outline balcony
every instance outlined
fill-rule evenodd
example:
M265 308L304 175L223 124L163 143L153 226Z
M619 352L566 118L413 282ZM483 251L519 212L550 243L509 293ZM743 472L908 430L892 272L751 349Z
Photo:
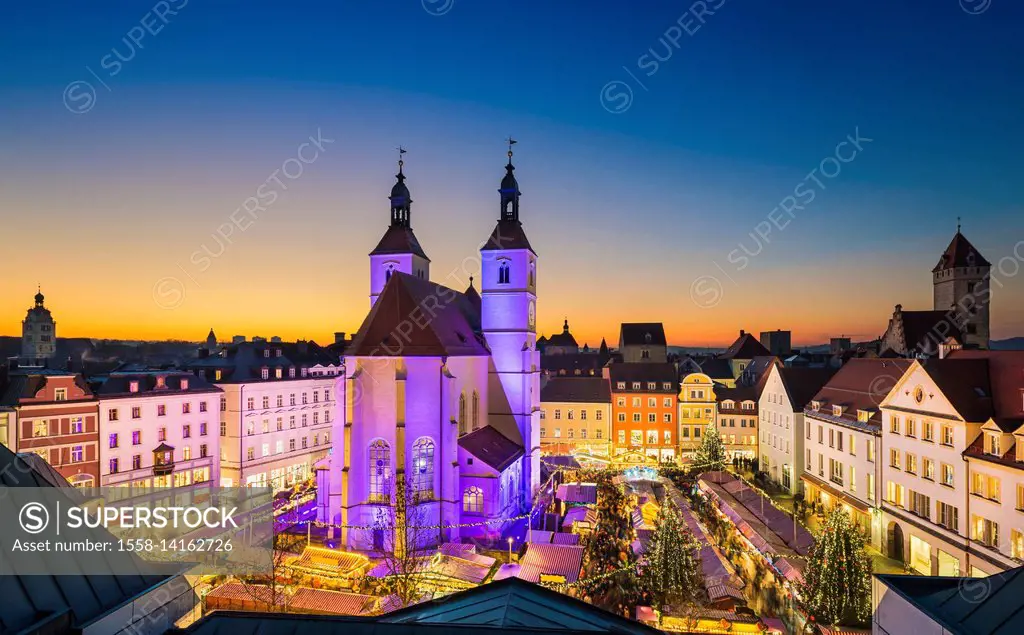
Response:
M175 465L174 462L174 448L163 442L153 450L153 476L165 476L173 473Z

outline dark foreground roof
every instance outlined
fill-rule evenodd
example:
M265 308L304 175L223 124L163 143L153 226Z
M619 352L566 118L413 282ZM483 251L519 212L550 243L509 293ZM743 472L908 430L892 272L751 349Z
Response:
M0 575L0 633L44 632L53 634L75 632L97 619L126 604L151 589L167 581L170 576L142 573L143 564L139 562L139 573L132 575ZM0 445L0 482L5 487L52 487L51 481L33 470L31 466L4 446ZM121 565L128 561L136 561L130 554L114 554L111 558L118 558ZM83 559L79 553L60 554L62 558ZM0 570L8 570L4 556L0 553ZM0 537L5 543L8 537Z
M453 631L466 634L486 632L490 633L526 635L546 633L612 633L624 635L659 635L659 631L554 591L514 578L508 578L376 617L359 617L263 614L216 612L197 622L183 632L193 635L301 635L309 633L320 635L442 635Z
M944 628L944 632L956 635L967 634L1016 635L1024 630L1024 568L1020 567L981 579L946 577L891 575L877 575L877 579Z
M804 408L837 371L832 368L781 367L779 371L794 412L802 412Z

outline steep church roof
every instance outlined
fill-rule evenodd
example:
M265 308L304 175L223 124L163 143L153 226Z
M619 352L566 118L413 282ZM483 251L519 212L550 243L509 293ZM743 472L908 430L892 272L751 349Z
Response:
M933 273L941 271L949 268L990 266L990 264L958 230L933 270Z
M465 294L446 287L405 273L394 272L346 351L347 356L489 356L490 352L480 334L479 310Z
M527 238L521 222L517 220L499 220L485 244L481 247L481 251L525 249L537 255Z
M374 250L368 255L401 254L410 253L429 260L415 236L411 227L396 225L391 225L387 230Z

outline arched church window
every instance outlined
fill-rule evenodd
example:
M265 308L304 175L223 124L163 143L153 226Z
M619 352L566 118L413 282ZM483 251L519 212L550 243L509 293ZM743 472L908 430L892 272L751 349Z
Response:
M459 432L460 436L466 434L468 430L467 423L468 423L467 416L467 409L465 393L461 393L459 399L459 412L458 416Z
M535 273L536 267L535 263L531 261L529 270L528 283L530 287L534 286L535 282Z
M463 511L469 513L483 513L483 492L478 486L472 486L464 490L463 499Z
M434 496L433 486L434 480L434 441L427 437L421 437L414 443L412 455L413 461L412 470L414 500L431 500Z
M510 281L510 266L508 261L503 261L499 264L498 279L498 284L508 284Z
M370 502L385 503L390 502L390 484L391 474L390 447L388 443L380 438L369 444L369 479L370 487L369 498Z
M476 431L479 427L479 395L475 390L472 397L472 429Z

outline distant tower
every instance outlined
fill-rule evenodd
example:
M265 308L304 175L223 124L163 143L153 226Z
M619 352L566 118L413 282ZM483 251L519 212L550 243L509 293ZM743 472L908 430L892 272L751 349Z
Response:
M537 256L526 236L519 218L519 186L513 174L512 149L515 140L509 139L508 165L500 186L500 217L492 233L481 249L481 327L491 352L495 370L509 399L511 410L520 431L526 455L524 479L528 485L527 491L531 495L540 485L540 437L539 433L540 363L536 334Z
M933 271L933 287L934 311L947 311L955 308L965 340L963 344L968 347L988 348L990 334L990 308L991 300L989 281L990 264L961 233L959 221L957 231Z
M389 226L376 248L370 254L371 306L375 303L393 273L397 271L429 280L429 260L415 236L411 227L411 195L406 185L403 171L404 161L401 156L407 151L400 147L399 154L397 181L393 187L390 196L391 217Z
M218 342L215 334L213 328L211 328L206 341L206 348L211 354L217 350Z
M44 361L54 356L56 352L56 324L52 317L50 311L44 307L44 296L40 289L34 298L35 302L34 306L28 310L23 326L22 358L29 364L42 365Z

